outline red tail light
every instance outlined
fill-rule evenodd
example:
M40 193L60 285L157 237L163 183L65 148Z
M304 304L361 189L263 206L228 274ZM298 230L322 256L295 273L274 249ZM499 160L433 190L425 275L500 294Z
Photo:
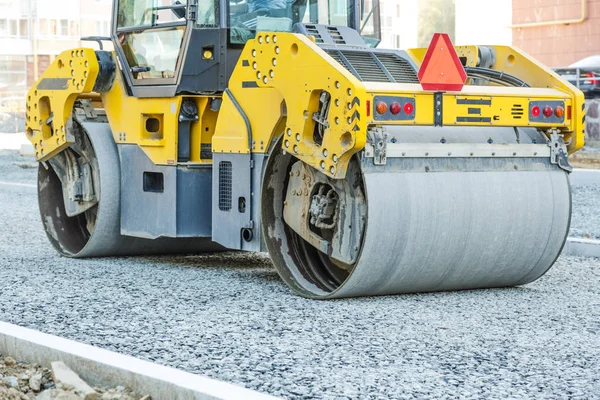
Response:
M598 79L592 79L588 81L586 81L593 85L598 85L599 81ZM590 78L594 78L595 77L594 73L590 72L588 72L587 74L586 72L586 77Z
M545 106L543 112L544 116L548 118L552 116L554 112L554 110L549 106Z
M569 105L567 107L567 118L569 121L572 117L572 107L573 106Z
M379 121L392 121L403 122L415 120L416 108L416 100L413 96L409 97L400 96L376 95L372 100L374 110L372 111L374 120Z
M538 117L540 114L540 108L538 106L534 106L531 111L531 112L534 117Z

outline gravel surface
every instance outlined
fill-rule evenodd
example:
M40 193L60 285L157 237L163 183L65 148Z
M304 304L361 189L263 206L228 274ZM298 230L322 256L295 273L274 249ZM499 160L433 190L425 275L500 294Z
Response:
M83 342L287 398L349 399L428 398L600 398L600 260L561 256L554 268L537 282L520 288L323 301L312 301L293 296L279 278L265 254L223 253L216 255L80 260L59 258L50 247L41 228L33 187L0 186L0 236L0 320ZM0 169L3 181L20 179L4 172L13 169Z
M36 184L37 180L37 166L33 157L24 157L20 156L18 151L8 150L0 150L0 181L9 182L18 182Z
M600 240L600 185L588 185L584 186L572 186L573 208L570 236L580 237L592 239Z

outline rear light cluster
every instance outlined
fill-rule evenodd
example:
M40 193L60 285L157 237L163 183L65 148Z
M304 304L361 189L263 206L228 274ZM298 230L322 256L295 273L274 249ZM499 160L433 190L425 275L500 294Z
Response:
M598 79L592 79L590 80L585 80L584 83L586 85L598 85L599 81ZM586 78L595 78L595 74L591 72L588 72L584 74Z
M531 101L529 107L529 119L534 122L545 122L549 123L558 122L563 123L565 115L565 109L564 102L560 101Z
M415 99L407 97L385 96L376 96L374 99L374 120L413 120L415 117Z

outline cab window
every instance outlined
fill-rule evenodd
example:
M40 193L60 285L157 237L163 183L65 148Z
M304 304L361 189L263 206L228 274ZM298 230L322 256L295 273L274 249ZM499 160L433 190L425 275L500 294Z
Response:
M329 25L352 26L355 13L353 1L345 0L230 0L229 7L229 17L230 39L231 43L244 43L250 39L254 38L257 31L292 31L293 24L300 23L325 24Z
M170 79L175 78L182 51L181 50L186 24L186 0L119 0L117 19L117 35L134 79Z
M154 30L126 33L121 36L121 45L125 53L132 71L135 79L170 78L174 78L180 53L181 45L183 38L184 28L171 28L162 30Z
M255 36L257 30L262 31L285 31L290 32L294 23L301 21L304 16L306 8L306 0L234 0L229 2L229 14L230 42L240 44L244 43Z

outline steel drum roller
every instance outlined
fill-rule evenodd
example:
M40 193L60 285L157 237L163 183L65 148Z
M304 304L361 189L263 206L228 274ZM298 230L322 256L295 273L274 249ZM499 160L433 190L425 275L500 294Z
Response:
M369 158L357 158L352 162L360 166L367 203L367 217L359 258L337 282L330 273L337 262L306 243L285 223L281 208L286 188L280 184L293 161L291 155L275 155L267 172L273 174L265 183L274 200L263 206L263 215L273 220L264 220L270 253L281 276L297 293L310 298L333 298L512 286L526 284L539 278L551 267L562 250L570 225L571 196L568 174L545 158L484 158L462 159L388 158L386 166L375 166ZM462 142L488 139L475 130L470 137L462 130L456 132ZM504 138L505 145L513 143L514 132L495 129L495 138ZM418 131L421 143L434 142L425 130ZM417 141L418 135L406 135Z
M47 235L51 243L60 254L70 257L87 257L176 253L191 253L222 250L222 247L214 243L208 238L161 238L152 240L121 235L120 228L120 195L121 189L119 155L108 123L84 123L83 125L92 147L91 151L98 174L99 203L89 212L72 217L66 216L60 180L50 165L44 166L41 162L38 169L38 200L42 222ZM89 218L93 218L93 223L89 223Z

